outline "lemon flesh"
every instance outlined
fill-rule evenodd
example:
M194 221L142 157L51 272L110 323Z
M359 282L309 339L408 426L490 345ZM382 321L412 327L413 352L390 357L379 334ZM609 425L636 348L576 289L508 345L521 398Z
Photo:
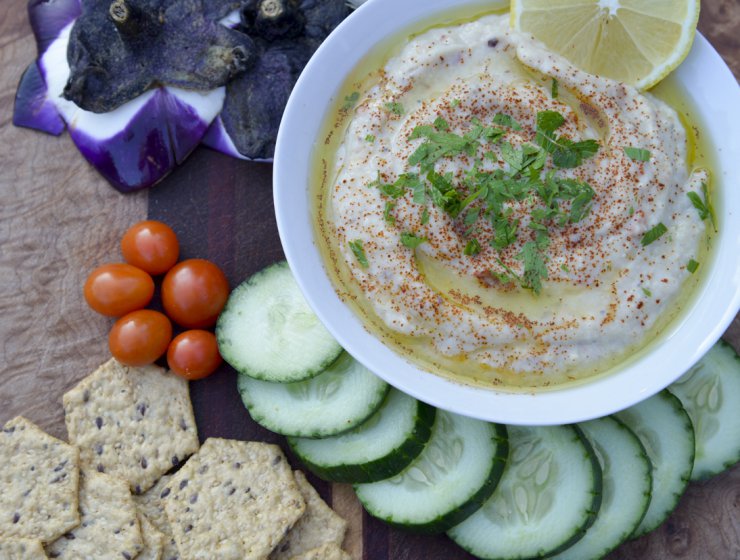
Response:
M511 0L511 25L514 29L530 33L553 51L563 56L579 68L593 74L610 78L644 89L650 89L678 66L689 53L694 37L699 14L699 0Z

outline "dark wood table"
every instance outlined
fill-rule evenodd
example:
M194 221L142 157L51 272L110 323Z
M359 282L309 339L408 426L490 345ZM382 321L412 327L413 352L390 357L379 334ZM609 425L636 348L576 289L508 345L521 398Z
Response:
M17 414L24 415L58 437L66 438L60 396L108 357L107 332L112 322L89 311L82 298L82 286L88 271L103 263L121 261L117 244L123 232L134 222L148 217L168 222L180 236L183 257L207 257L222 267L233 286L266 265L283 258L273 211L270 165L238 161L205 149L198 149L180 169L151 191L124 196L115 191L80 157L67 135L57 138L12 126L11 117L16 84L26 66L35 57L35 47L26 15L26 0L3 0L0 15L0 291L0 425ZM626 544L609 556L610 560L645 559L740 560L740 465L726 473L706 483L690 485L677 510L661 528L641 539ZM444 537L412 536L390 528L366 516L347 485L331 485L312 479L329 502L351 522L346 546L356 560L461 560L469 557ZM283 440L252 423L235 390L235 372L226 366L210 378L190 385L201 438L211 436L267 440L283 444ZM736 76L740 76L740 4L735 0L703 0L700 28L728 62ZM737 318L724 337L740 349L740 322Z

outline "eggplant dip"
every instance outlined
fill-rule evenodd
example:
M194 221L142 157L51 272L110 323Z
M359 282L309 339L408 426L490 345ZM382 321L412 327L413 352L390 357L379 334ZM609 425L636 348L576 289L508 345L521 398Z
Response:
M552 386L605 370L653 339L666 317L674 315L706 250L710 213L706 169L689 169L686 132L675 111L657 98L620 83L584 73L530 37L510 30L507 15L490 15L468 23L426 31L414 37L385 64L371 87L354 96L355 107L344 107L348 124L329 166L319 218L321 235L328 240L336 267L344 268L364 307L394 337L440 369L455 369L470 381L513 386Z

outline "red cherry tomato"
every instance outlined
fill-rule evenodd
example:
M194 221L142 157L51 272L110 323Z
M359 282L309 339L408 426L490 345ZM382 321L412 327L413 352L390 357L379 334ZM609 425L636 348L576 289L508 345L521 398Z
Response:
M162 284L162 302L166 313L175 322L187 328L200 328L213 326L225 304L229 294L228 282L224 274L214 263L201 259L190 259L179 263L172 268L165 277Z
M151 364L166 352L172 337L172 326L170 321L164 314L151 310L145 309L132 312L119 319L113 326L109 335L109 345L112 356L122 363L131 366L141 366Z
M179 254L179 243L175 232L167 225L158 221L149 220L137 223L127 230L121 241L121 249L124 259L129 263L153 275L158 275L167 272L177 261Z
M125 263L117 263L104 265L94 270L88 277L84 286L84 296L89 306L94 310L106 316L119 317L135 310L145 307L151 301L154 291L154 282L150 275L138 268Z
M167 359L170 369L175 373L189 380L197 380L208 376L214 372L222 362L215 335L209 331L199 330L190 330L182 333L173 339L167 351Z

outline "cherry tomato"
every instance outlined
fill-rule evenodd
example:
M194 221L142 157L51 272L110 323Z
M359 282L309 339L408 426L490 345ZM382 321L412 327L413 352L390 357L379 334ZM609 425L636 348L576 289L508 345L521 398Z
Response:
M201 259L189 259L181 262L174 266L166 275L162 284L162 302L166 313L175 322L187 328L200 328L213 326L225 304L229 294L228 282L224 274L214 263Z
M150 275L138 268L125 263L117 263L104 265L93 270L86 280L84 287L84 296L89 306L94 310L106 316L119 317L135 310L145 307L151 301L154 291L154 282Z
M167 351L167 359L169 367L173 372L189 380L197 380L208 376L214 372L222 362L215 335L209 331L199 330L190 330L182 333L173 339Z
M149 220L137 223L127 230L121 241L121 249L124 259L129 263L153 275L158 275L167 272L177 261L179 254L179 243L175 232L167 225L158 221Z
M109 335L109 345L112 355L121 363L132 366L142 366L152 363L165 353L172 338L172 326L170 321L164 314L151 310L145 309L132 312L119 319L113 326Z

